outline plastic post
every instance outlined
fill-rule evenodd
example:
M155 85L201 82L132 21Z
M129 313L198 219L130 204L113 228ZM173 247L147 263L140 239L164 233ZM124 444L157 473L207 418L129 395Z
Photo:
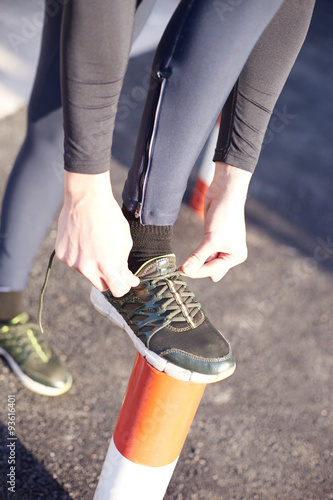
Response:
M169 483L205 388L206 384L177 380L153 368L139 353L136 358L125 396L104 463L94 498L94 500L128 500L134 498L138 500L162 500Z
M211 133L207 142L202 159L199 169L197 180L190 199L189 204L193 211L202 219L204 218L204 201L207 190L211 183L215 172L215 164L212 160L217 142L219 131L219 119Z

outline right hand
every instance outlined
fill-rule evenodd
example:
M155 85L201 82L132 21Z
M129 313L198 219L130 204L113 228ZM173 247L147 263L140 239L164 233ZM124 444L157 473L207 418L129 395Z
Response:
M91 175L65 172L65 195L64 204L58 220L58 230L55 248L57 258L82 274L100 291L110 290L115 297L119 297L127 293L131 287L139 285L139 279L128 268L128 258L132 245L132 241L128 223L112 193L109 172Z

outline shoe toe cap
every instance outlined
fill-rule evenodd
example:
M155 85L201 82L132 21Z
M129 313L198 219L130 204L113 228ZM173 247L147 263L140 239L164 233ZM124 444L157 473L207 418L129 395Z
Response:
M35 370L30 375L36 382L45 386L52 388L61 390L67 387L70 388L72 380L72 378L67 369L65 365L59 358L57 355L53 354L49 361L42 366Z
M235 362L233 354L230 349L228 356L220 358L205 358L201 356L196 356L176 349L174 350L169 350L160 354L161 357L174 364L195 373L201 373L207 375L219 375L225 372L231 373L235 368Z

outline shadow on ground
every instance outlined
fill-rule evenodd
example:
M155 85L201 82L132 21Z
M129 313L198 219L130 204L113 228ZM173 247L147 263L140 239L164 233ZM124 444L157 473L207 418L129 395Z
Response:
M47 498L49 500L71 500L72 498L47 470L24 445L20 440L9 437L7 425L0 422L0 469L1 479L0 483L1 487L0 492L0 496L1 500L22 500L23 498L27 500L42 500ZM9 478L10 467L14 462L15 474ZM9 454L9 445L12 444L12 455ZM9 459L11 460L11 465L7 464ZM12 484L7 484L12 478ZM8 489L14 487L14 492Z

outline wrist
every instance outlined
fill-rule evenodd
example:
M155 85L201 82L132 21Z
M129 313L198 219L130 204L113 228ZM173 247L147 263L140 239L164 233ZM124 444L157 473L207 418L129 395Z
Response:
M76 173L65 171L64 182L64 187L65 201L70 202L75 202L87 197L96 196L101 197L104 195L110 196L112 193L109 171L99 174L88 174Z
M219 192L219 194L226 198L241 200L245 202L247 195L249 184L252 177L252 173L223 162L216 162L215 172L212 184Z

